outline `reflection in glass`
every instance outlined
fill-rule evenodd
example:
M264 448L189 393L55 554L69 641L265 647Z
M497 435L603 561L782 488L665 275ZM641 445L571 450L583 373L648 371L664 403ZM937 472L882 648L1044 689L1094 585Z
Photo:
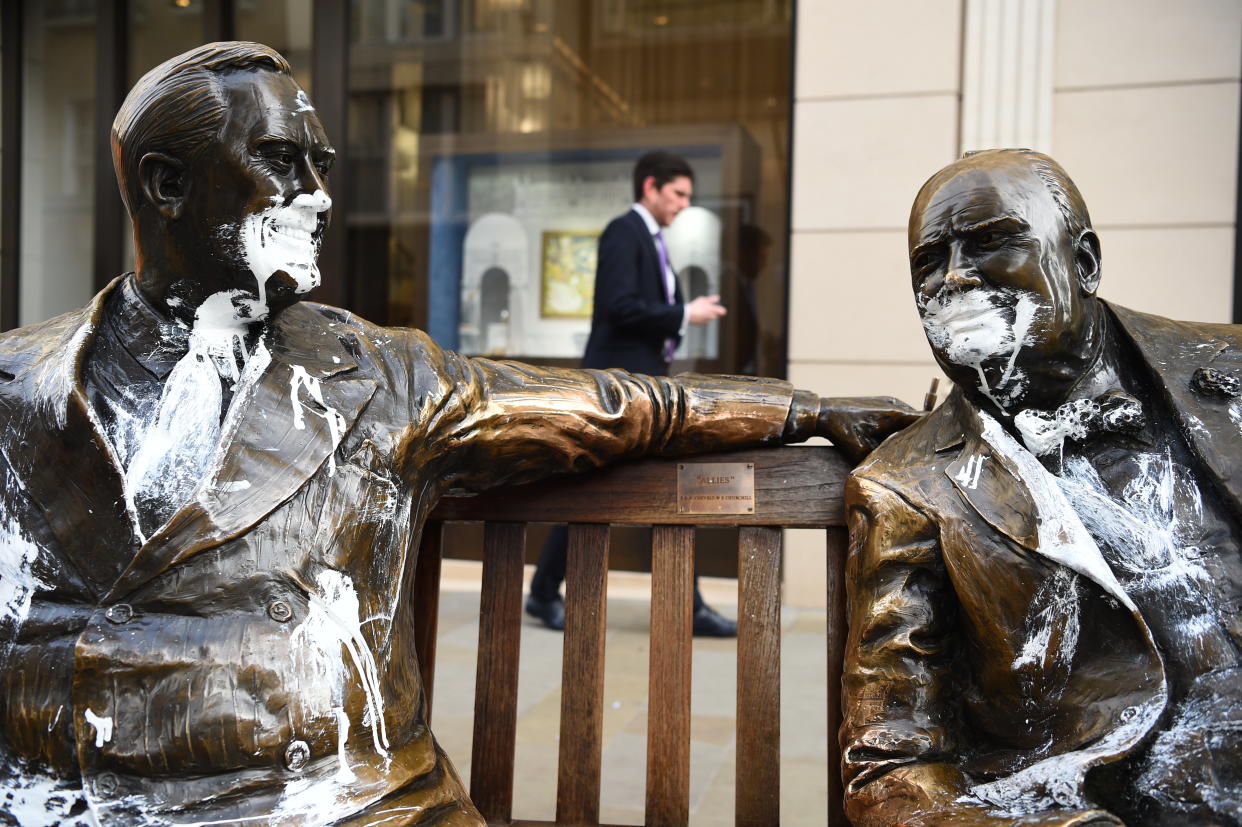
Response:
M272 47L282 54L292 65L295 79L301 87L313 95L310 79L313 13L312 0L235 0L235 23L237 39L258 42Z
M95 86L82 80L94 77L96 4L93 0L46 2L26 0L24 8L23 67L19 325L31 324L85 304L92 294L94 169L93 136L95 108Z
M731 309L745 303L746 310L685 338L675 368L784 373L785 258L789 108L790 0L724 0L707 4L685 0L462 0L360 0L352 4L349 105L348 257L355 310L378 321L424 327L442 344L471 353L501 353L518 358L573 364L580 357L591 322L579 312L543 312L581 295L577 270L547 271L547 234L569 239L597 233L633 201L630 170L641 153L661 147L685 155L696 171L694 205L668 231L670 255L686 294L720 292ZM741 249L745 239L768 238L763 255ZM492 271L505 274L505 290L483 276ZM758 271L742 274L743 262L762 262Z

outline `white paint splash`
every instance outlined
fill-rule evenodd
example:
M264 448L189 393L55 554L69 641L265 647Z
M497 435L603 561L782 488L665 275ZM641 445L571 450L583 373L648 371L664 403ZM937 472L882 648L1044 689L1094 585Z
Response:
M1016 671L1028 666L1046 669L1053 667L1045 659L1052 654L1055 663L1064 669L1068 668L1075 654L1080 632L1080 616L1078 575L1067 568L1058 568L1053 575L1044 580L1033 597L1026 621L1030 634L1012 665ZM1061 635L1055 651L1049 652L1054 632L1059 629Z
M265 292L267 280L276 272L284 272L295 284L295 292L301 294L308 292L318 286L321 279L317 261L320 240L316 235L319 214L331 209L331 199L323 190L317 190L312 194L304 193L297 195L288 206L277 205L246 217L240 229L240 238L244 259L257 281L260 302L266 302Z
M114 719L110 716L99 716L90 709L88 707L84 712L84 717L87 723L91 725L95 730L95 748L101 748L112 739Z
M33 595L38 590L52 588L33 573L33 567L39 555L39 550L11 514L2 514L3 521L0 525L0 625L6 626L12 622L14 628L21 625L28 616Z
M1061 451L1066 439L1082 440L1086 438L1090 421L1099 415L1100 406L1090 399L1076 399L1063 404L1051 413L1034 409L1021 410L1014 418L1014 424L1026 447L1037 456L1044 456Z
M304 388L311 398L322 408L322 412L311 408L310 412L321 416L327 424L333 449L329 455L329 476L334 476L336 471L335 452L345 432L347 424L344 418L336 410L325 403L319 378L310 376L302 365L291 365L292 373L290 384L290 397L293 409L294 427L299 430L305 429L304 412L306 408L299 397L299 390Z
M299 89L296 95L296 100L298 105L295 111L300 112L316 112L306 92Z
M43 773L30 767L17 767L17 777L0 778L0 811L14 819L13 823L28 827L62 827L95 823L88 814L74 819L71 814L82 807L85 798L79 782L73 783Z
M1041 307L1029 292L1010 289L975 288L967 291L946 291L920 304L923 325L929 342L952 363L975 369L979 378L978 389L1003 410L1025 395L1028 384L1025 372L1015 366L1022 346L1029 344L1028 333ZM984 368L985 364L999 359L1005 359L1004 368L994 384L988 379Z
M218 490L225 493L232 493L247 490L251 487L251 483L247 480L238 480L234 481L217 481L214 487Z
M309 594L310 607L306 619L293 631L290 644L294 650L306 649L322 654L316 661L323 666L326 679L335 680L340 690L333 694L343 699L344 674L340 656L342 645L350 657L365 697L366 716L363 723L370 727L375 751L387 758L388 741L378 667L361 631L364 621L360 616L360 602L352 581L346 574L332 570L326 570L317 577L318 593Z

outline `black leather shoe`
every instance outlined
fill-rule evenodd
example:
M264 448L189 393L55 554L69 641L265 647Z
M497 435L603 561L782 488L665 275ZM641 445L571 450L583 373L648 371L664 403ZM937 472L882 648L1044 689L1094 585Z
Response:
M709 606L703 603L693 615L693 635L700 637L737 637L737 623L722 616Z
M560 631L564 630L564 606L562 598L558 595L555 599L546 601L532 594L527 597L525 605L526 613L540 620L546 626L552 629Z

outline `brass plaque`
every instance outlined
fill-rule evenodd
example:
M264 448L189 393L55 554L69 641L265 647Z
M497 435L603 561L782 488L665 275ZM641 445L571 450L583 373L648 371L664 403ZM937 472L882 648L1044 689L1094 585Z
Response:
M678 514L753 514L755 506L754 467L752 463L687 463L678 464L677 508Z

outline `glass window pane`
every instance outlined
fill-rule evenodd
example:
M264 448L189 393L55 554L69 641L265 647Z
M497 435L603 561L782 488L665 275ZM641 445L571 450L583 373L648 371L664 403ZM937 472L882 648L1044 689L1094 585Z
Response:
M313 12L312 0L235 0L235 25L237 38L261 43L276 49L292 64L295 78L301 87L313 95L313 90L310 83Z
M128 0L128 24L129 42L128 79L130 87L146 72L164 61L203 43L203 0Z
M95 77L95 0L27 0L24 7L21 222L19 324L31 324L85 304L92 294L94 170L93 137L95 104L94 85L82 79Z
M424 327L442 344L465 351L572 365L580 358L588 334L598 233L633 201L630 179L633 162L647 150L667 149L687 157L695 171L694 204L667 231L670 256L687 297L720 292L731 310L721 323L691 330L678 352L680 369L743 371L780 375L784 372L791 0L462 0L357 0L352 6L348 155L346 214L349 265L356 310L378 321Z

